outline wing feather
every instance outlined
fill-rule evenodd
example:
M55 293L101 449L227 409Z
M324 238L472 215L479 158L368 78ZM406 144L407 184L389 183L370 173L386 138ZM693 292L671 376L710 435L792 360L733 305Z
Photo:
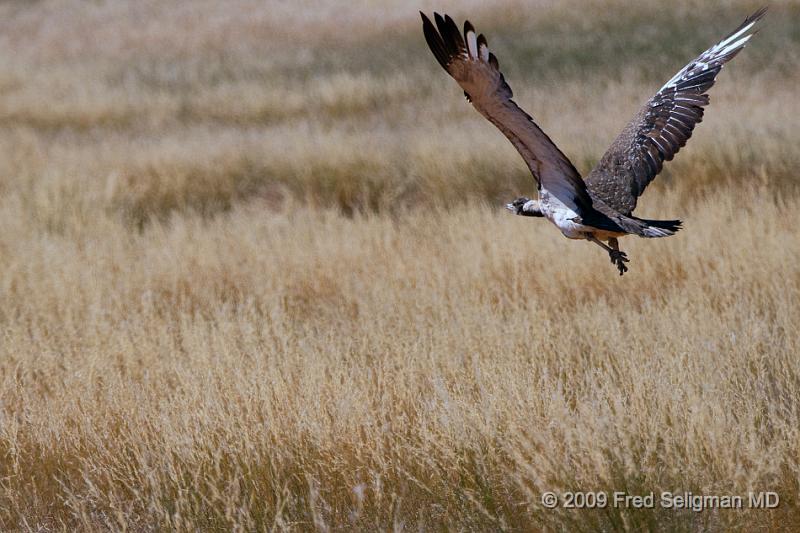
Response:
M451 18L434 13L435 27L425 14L421 13L426 41L437 60L459 84L474 107L503 133L522 156L538 184L580 215L592 213L592 200L581 177L571 162L536 124L531 117L512 100L513 93L499 69L499 63L495 55L489 51L486 39L482 34L476 37L472 24L465 22L463 36Z
M726 63L740 52L754 34L753 27L766 13L766 8L762 8L747 18L739 27L687 65L663 86L639 112L612 144L595 169L587 176L586 183L593 196L600 199L614 209L624 214L630 214L636 206L637 200L647 186L662 169L664 161L670 161L691 136L695 126L702 121L705 106L710 102L706 92L714 85L716 77Z

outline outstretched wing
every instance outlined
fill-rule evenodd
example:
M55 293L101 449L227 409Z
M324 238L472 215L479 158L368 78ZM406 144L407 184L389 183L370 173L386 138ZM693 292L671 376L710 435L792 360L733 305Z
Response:
M522 156L538 184L539 188L543 188L579 214L585 214L591 211L592 201L581 177L570 161L512 99L512 91L500 71L497 59L488 49L486 39L482 34L477 36L470 22L465 22L463 36L451 18L434 13L436 28L424 14L420 12L423 22L423 29L427 43L440 64L459 84L474 107L506 136Z
M637 200L647 186L662 169L664 161L670 161L691 136L695 125L702 120L704 108L709 102L707 92L713 85L718 74L726 63L742 50L754 33L749 33L757 21L765 15L765 7L750 16L732 33L703 53L669 80L639 112L612 144L595 169L587 176L586 183L593 196L600 199L614 209L624 214L630 214L636 206Z

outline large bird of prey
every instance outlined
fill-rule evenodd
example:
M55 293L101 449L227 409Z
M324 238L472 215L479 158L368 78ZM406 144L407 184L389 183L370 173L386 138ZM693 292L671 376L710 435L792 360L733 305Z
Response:
M498 128L520 153L537 183L538 200L519 198L505 207L519 215L548 218L569 239L587 239L605 249L621 275L627 270L628 257L619 249L618 238L630 234L651 238L671 236L681 228L681 220L649 220L632 216L638 197L661 170L664 162L671 160L690 137L696 124L700 122L709 99L707 93L723 66L739 52L753 35L752 28L767 10L763 8L750 16L733 32L697 57L675 75L648 101L616 139L597 165L584 180L570 161L532 119L512 99L512 91L500 71L497 59L488 49L485 37L477 34L467 20L462 34L449 16L434 13L435 25L421 12L426 42L439 63L458 83L477 111Z

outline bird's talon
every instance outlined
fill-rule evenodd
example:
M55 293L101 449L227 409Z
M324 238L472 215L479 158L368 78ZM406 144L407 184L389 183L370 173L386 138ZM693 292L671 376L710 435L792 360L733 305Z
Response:
M620 273L621 277L628 269L625 263L630 261L629 260L624 252L616 250L609 252L609 254L611 261L618 269Z

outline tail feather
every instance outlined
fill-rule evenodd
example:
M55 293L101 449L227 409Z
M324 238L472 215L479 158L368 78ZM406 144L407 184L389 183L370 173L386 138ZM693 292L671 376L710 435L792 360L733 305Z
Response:
M581 217L581 223L596 228L613 232L620 232L637 235L642 237L653 238L671 236L681 228L682 222L678 220L652 220L640 218L615 212L600 202L599 206L605 210L603 212L594 210Z
M641 234L641 236L654 238L670 236L680 230L682 226L682 220L660 220L636 219L645 225Z

